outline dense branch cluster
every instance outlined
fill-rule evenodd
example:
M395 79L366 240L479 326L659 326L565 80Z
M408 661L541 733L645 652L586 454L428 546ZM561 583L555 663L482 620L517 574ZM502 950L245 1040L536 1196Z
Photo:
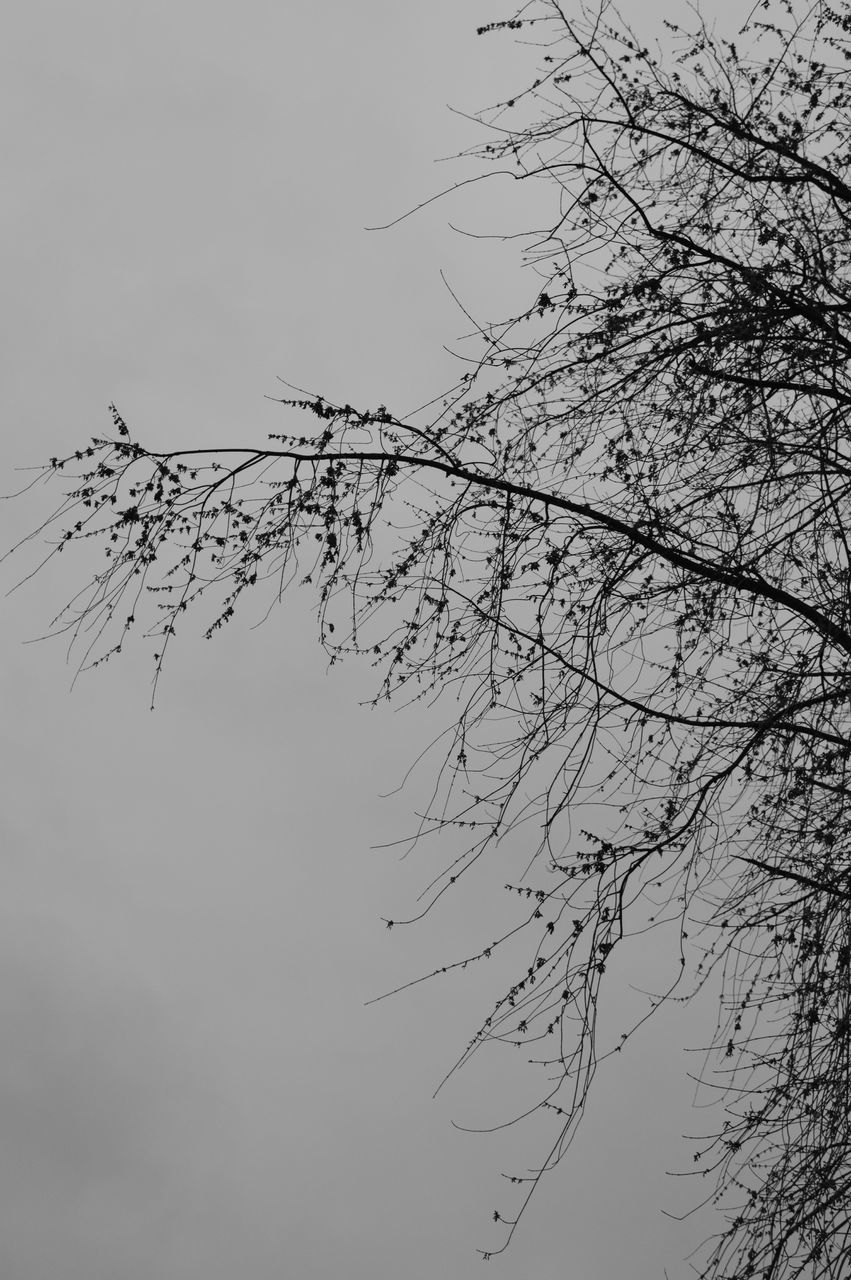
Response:
M322 639L332 658L367 653L381 672L378 696L454 697L452 742L420 833L455 832L462 843L430 890L429 906L522 824L516 885L528 958L460 1061L487 1039L526 1044L548 1078L542 1102L558 1125L541 1173L559 1161L576 1126L601 1052L595 1033L599 1000L614 959L651 925L677 922L671 989L695 990L712 974L721 975L723 1011L705 1079L721 1096L719 1130L695 1152L696 1169L710 1179L725 1224L700 1263L705 1277L840 1277L851 1267L851 829L851 414L851 119L849 17L845 9L762 4L736 43L668 28L669 53L655 57L604 6L574 18L556 0L535 0L504 25L541 46L537 83L482 116L490 140L477 154L554 193L553 224L528 240L527 260L540 279L528 312L478 333L478 356L435 415L401 420L384 408L363 412L303 393L281 402L287 416L311 415L315 431L279 433L257 449L146 449L114 410L115 436L50 465L48 475L75 476L56 519L64 530L51 555L80 538L102 541L106 564L59 620L85 643L84 665L118 652L154 592L157 675L181 615L209 596L218 600L207 635L230 619L247 588L263 588L272 604L293 580L316 583Z

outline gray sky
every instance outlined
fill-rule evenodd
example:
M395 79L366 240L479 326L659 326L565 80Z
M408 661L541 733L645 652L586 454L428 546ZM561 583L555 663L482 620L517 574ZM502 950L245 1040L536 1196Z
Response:
M383 930L379 917L403 914L429 876L430 857L369 848L403 833L417 792L380 801L450 712L371 712L358 706L374 689L368 668L324 669L306 592L294 592L261 630L248 612L212 644L184 626L149 713L150 649L140 645L70 689L62 642L30 646L93 563L69 558L7 600L2 642L3 841L0 868L0 1117L0 1270L5 1280L261 1280L334 1276L462 1280L482 1274L475 1248L499 1244L489 1215L513 1207L498 1173L534 1162L542 1129L473 1137L450 1127L503 1120L539 1086L510 1055L485 1056L433 1103L431 1093L496 994L495 978L475 971L366 1008L364 1001L494 933L490 908L464 899L415 933ZM512 193L497 182L433 207L389 233L365 233L466 172L434 163L480 137L445 104L470 112L526 82L533 59L505 38L476 39L475 25L502 15L485 3L326 0L320 4L28 0L7 17L2 60L4 193L4 491L20 483L13 470L71 450L107 427L110 399L147 444L259 443L282 422L263 395L280 393L277 375L369 407L383 401L401 413L442 390L458 372L443 348L467 327L440 281L439 268L478 313L495 317L534 287L501 248L452 235L446 220L497 232ZM683 1026L668 1016L604 1077L574 1152L542 1189L510 1253L489 1264L497 1277L654 1280L700 1237L658 1213L691 1201L664 1173L689 1159L677 1135L691 1124ZM47 513L49 495L0 507L3 547ZM17 581L15 563L4 566L3 589Z

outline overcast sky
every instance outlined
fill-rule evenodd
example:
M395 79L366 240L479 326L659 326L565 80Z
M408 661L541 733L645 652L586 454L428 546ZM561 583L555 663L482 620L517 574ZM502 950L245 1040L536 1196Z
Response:
M79 555L7 598L2 643L3 836L0 869L0 1272L5 1280L265 1280L335 1276L462 1280L483 1274L475 1249L499 1245L491 1211L512 1209L499 1170L517 1172L541 1154L542 1129L472 1137L451 1126L497 1123L528 1102L538 1084L517 1058L486 1054L434 1102L430 1095L497 993L491 974L468 973L365 1008L369 998L490 938L499 906L463 899L415 933L386 932L379 917L403 915L429 877L429 858L370 848L404 833L417 791L381 801L449 713L362 709L375 684L369 668L325 669L306 591L293 593L262 629L250 611L213 643L184 626L150 713L150 649L141 644L74 687L62 643L31 644L95 563ZM476 39L475 25L503 14L484 2L147 0L29 0L6 16L2 59L4 447L1 490L17 488L29 467L107 430L110 399L147 445L260 443L283 423L266 395L280 394L279 376L342 399L404 412L441 391L459 371L445 350L465 328L438 272L484 317L525 305L535 282L518 271L510 249L453 235L447 220L499 232L512 194L497 182L435 206L387 233L366 233L465 173L464 165L435 164L481 136L446 104L471 112L528 81L533 57L504 38ZM680 1050L698 1025L666 1016L600 1079L594 1105L571 1155L543 1187L509 1253L492 1261L490 1275L548 1280L658 1280L700 1236L659 1213L691 1202L664 1170L686 1165L691 1063ZM48 494L0 506L0 538L5 547L47 513ZM18 579L16 562L2 566L4 591Z

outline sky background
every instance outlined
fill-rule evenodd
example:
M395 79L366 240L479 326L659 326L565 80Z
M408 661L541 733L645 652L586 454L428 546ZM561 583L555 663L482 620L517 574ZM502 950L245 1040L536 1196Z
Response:
M522 1171L542 1152L544 1128L473 1137L451 1126L501 1122L534 1098L540 1081L505 1051L481 1057L433 1102L432 1092L499 992L499 970L473 970L368 1007L370 997L491 939L503 903L462 894L417 931L385 931L380 917L404 915L435 870L427 856L371 847L404 834L420 786L382 800L452 710L369 711L375 673L353 666L328 672L316 640L309 591L293 591L260 630L250 609L212 643L187 624L172 649L152 714L150 645L132 645L120 660L76 683L61 641L30 645L94 566L83 552L6 598L0 657L3 801L0 858L0 1272L5 1280L303 1280L331 1276L462 1280L483 1274L476 1250L500 1245L491 1212L513 1208L499 1170ZM512 247L457 236L446 223L497 233L520 207L501 179L431 207L389 232L368 232L470 171L463 164L435 163L482 137L446 104L469 113L529 82L535 57L506 37L476 38L475 25L504 15L488 3L295 2L28 0L7 16L2 52L4 446L1 490L18 489L32 467L109 429L110 400L148 445L257 444L281 426L278 376L343 400L405 412L443 390L459 373L446 347L468 328L440 279L440 269L476 315L492 318L527 305L535 279L518 270ZM701 1022L671 1010L600 1077L589 1115L570 1156L540 1190L509 1252L491 1261L489 1275L560 1280L658 1280L702 1234L659 1213L697 1200L702 1187L665 1177L691 1157L678 1135L693 1126L684 1042L701 1043ZM7 547L50 511L50 492L0 505L0 542ZM34 563L27 556L1 566L5 591Z

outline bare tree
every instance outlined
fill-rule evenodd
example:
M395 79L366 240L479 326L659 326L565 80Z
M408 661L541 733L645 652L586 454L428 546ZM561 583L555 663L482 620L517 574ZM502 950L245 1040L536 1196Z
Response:
M851 438L851 92L851 10L763 0L734 42L666 24L666 51L653 55L612 10L532 0L502 27L540 50L537 81L481 116L488 140L472 155L552 196L552 222L526 239L526 259L537 276L531 307L506 323L478 329L476 357L436 410L402 419L385 408L361 410L300 391L281 401L288 430L251 449L145 448L113 408L114 434L46 467L45 478L72 478L53 521L62 531L48 556L85 537L102 543L106 563L55 624L83 644L82 667L119 653L154 592L155 684L181 615L216 598L207 636L231 618L248 588L266 589L270 608L295 579L316 584L320 637L332 660L365 653L382 672L376 697L447 698L452 737L420 835L443 833L451 849L426 911L519 825L536 837L518 865L516 936L528 939L525 961L457 1064L488 1040L527 1045L547 1076L541 1103L556 1125L541 1171L523 1180L502 1248L541 1176L559 1162L582 1114L598 1060L622 1044L598 1044L595 1023L614 953L637 947L648 927L676 924L674 990L687 996L718 976L722 1009L703 1079L719 1096L718 1130L694 1151L695 1172L709 1178L721 1225L698 1263L703 1277L842 1277L851 1269L851 828Z

